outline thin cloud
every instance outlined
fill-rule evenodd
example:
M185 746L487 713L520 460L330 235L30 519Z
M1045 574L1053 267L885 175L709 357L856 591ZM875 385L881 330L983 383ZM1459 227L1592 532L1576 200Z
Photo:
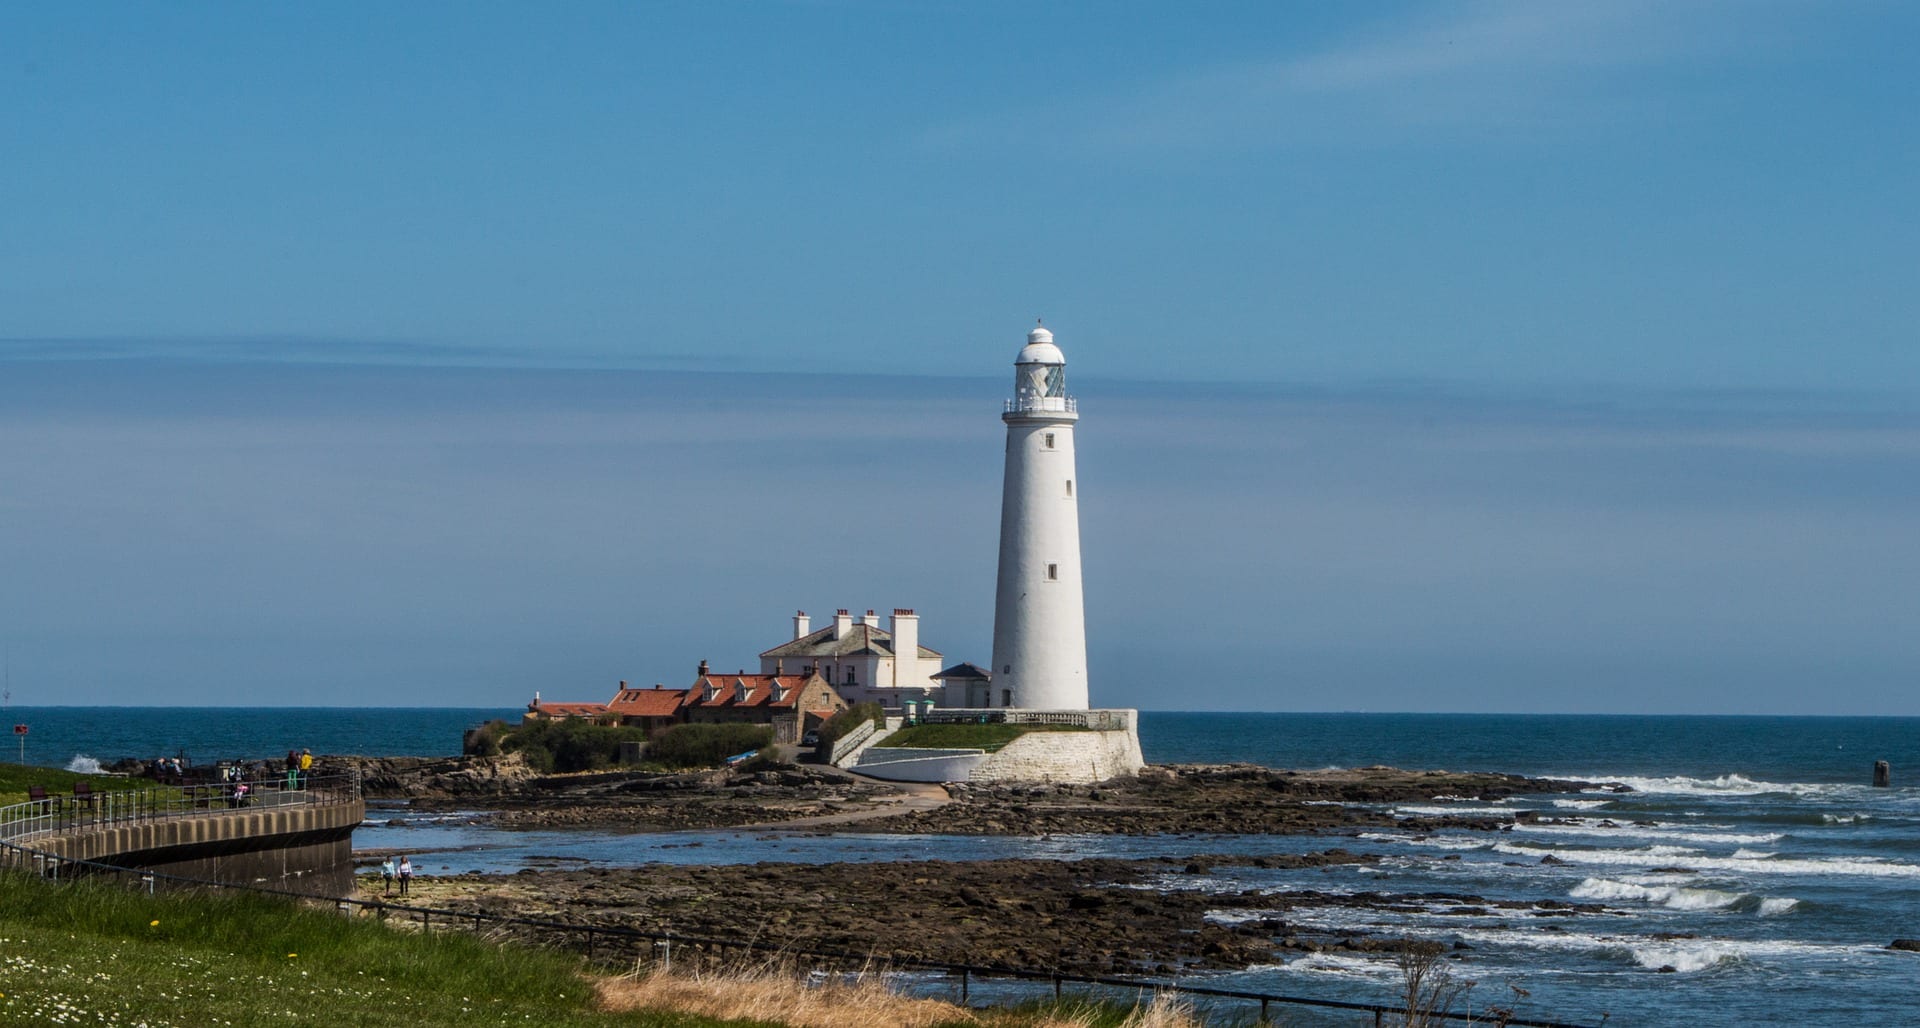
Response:
M1772 48L1776 6L1711 4L1676 6L1624 2L1600 4L1478 4L1446 9L1446 16L1404 20L1324 50L1224 65L1153 82L1119 96L939 127L924 140L935 148L1014 140L1099 151L1213 148L1263 148L1301 143L1381 144L1443 133L1495 134L1602 120L1676 116L1671 93L1653 94L1636 79L1668 65Z

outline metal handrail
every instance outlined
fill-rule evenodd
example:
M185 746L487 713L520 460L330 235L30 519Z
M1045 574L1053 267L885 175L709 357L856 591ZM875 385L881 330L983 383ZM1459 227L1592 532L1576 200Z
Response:
M85 795L61 794L0 807L0 840L15 841L79 830L188 817L198 817L357 798L359 791L358 777L350 774L311 775L297 780L292 776L255 777L181 786L156 785L144 788L106 790Z
M1077 413L1077 396L1053 396L1024 399L1015 398L1004 401L1004 413ZM1064 401L1060 406L1047 406L1048 402L1055 400Z

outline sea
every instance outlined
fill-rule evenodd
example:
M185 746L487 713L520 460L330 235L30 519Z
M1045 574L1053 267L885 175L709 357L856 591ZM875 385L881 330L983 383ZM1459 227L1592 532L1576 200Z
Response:
M1363 934L1418 937L1446 944L1454 980L1475 983L1461 1000L1467 1008L1512 1007L1521 1017L1605 1025L1920 1025L1920 954L1889 949L1892 939L1920 937L1920 718L1218 713L1143 712L1142 746L1150 763L1248 762L1287 768L1390 766L1574 778L1631 791L1600 790L1508 799L1439 795L1383 807L1398 815L1537 812L1544 821L1495 832L1383 829L1336 836L950 837L858 833L512 831L490 827L464 812L376 809L355 836L357 849L407 849L427 874L681 863L1181 856L1203 853L1275 854L1339 847L1382 855L1378 864L1289 871L1238 867L1168 876L1167 887L1412 896L1392 909L1331 907L1282 914L1297 936L1334 941ZM14 708L28 762L86 770L120 757L257 758L304 746L319 754L457 754L464 729L517 711L489 709ZM1360 1002L1393 1002L1401 975L1388 956L1330 951L1188 980L1194 983ZM1355 1024L1295 1008L1284 1024ZM1891 762L1893 787L1871 786L1874 761ZM1217 914L1222 921L1261 914L1238 909Z

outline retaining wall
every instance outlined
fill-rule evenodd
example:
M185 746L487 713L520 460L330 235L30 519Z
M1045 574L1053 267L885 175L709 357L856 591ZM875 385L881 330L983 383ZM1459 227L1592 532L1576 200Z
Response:
M1091 784L1136 774L1145 766L1133 721L1137 718L1137 712L1128 710L1107 712L1128 715L1129 725L1125 730L1071 732L1035 732L1022 735L991 755L972 771L969 782L1033 782Z

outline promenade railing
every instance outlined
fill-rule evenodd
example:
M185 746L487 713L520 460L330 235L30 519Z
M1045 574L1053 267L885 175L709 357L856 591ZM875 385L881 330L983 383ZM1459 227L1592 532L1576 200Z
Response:
M15 843L50 835L186 817L201 817L287 806L351 801L359 796L359 778L351 774L311 774L301 777L289 775L259 776L184 785L136 785L131 788L53 795L0 807L0 840Z
M357 910L379 917L418 921L421 932L462 931L581 951L588 962L630 969L646 965L669 968L690 947L703 957L716 960L728 952L759 954L781 961L818 960L822 969L944 974L961 1005L969 1005L976 985L1017 983L1050 988L1056 1000L1063 998L1068 985L1103 989L1118 995L1163 994L1258 1007L1260 1024L1272 1024L1273 1007L1296 1007L1368 1015L1375 1027L1448 1022L1528 1028L1598 1028L1592 1025L1517 1017L1512 1012L1489 1007L1478 1012L1421 1010L1410 1016L1405 1004L1371 1003L1237 989L1216 988L1190 981L1074 974L1057 970L939 961L904 955L801 947L762 938L730 939L607 925L579 924L351 897L317 898L311 894L252 883L220 882L59 856L0 839L0 865L31 869L36 877L54 883L82 879L118 881L148 893L163 884L171 888L208 890L234 889L312 903L329 903L343 912Z

